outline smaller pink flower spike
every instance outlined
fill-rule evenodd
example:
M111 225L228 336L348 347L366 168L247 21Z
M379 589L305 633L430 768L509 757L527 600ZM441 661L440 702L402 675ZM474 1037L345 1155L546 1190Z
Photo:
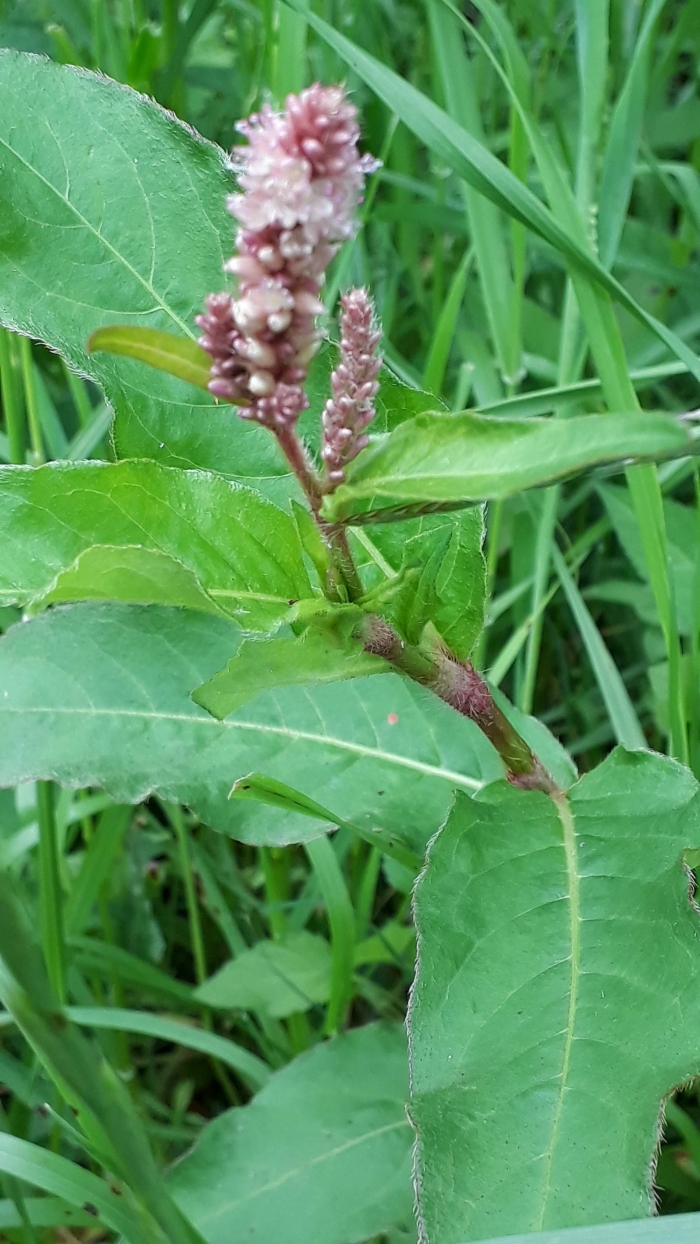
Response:
M377 378L382 361L376 350L382 334L376 326L372 302L367 291L361 288L351 290L341 298L341 323L340 364L330 377L333 394L323 412L323 442L322 455L325 467L327 491L331 491L345 478L344 468L369 443L365 431L375 416L374 400L379 388Z
M196 321L203 333L201 344L213 357L211 391L233 402L244 402L238 413L273 429L291 428L308 403L302 387L320 339L315 319L325 310L319 296L326 269L341 243L355 231L354 215L362 195L365 174L377 166L372 157L361 157L357 149L359 134L356 111L340 86L326 87L316 84L287 100L284 113L275 113L268 105L239 126L249 144L237 150L240 193L229 196L228 207L239 223L236 254L224 267L238 279L238 296L210 295L205 312Z

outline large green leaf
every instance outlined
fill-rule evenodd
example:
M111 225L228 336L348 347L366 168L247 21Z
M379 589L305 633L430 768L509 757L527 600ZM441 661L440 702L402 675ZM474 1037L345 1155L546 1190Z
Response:
M207 1127L192 1153L176 1166L170 1185L175 1198L210 1244L225 1244L245 1240L291 1244L353 1244L382 1234L387 1228L410 1223L412 1206L411 1171L412 1132L404 1112L408 1086L405 1034L400 1026L374 1025L349 1032L304 1054L278 1073L247 1107L227 1112Z
M12 785L32 777L52 778L69 786L98 785L121 802L136 802L150 791L187 804L212 827L247 841L277 843L308 840L329 829L329 822L254 802L228 801L233 781L252 772L264 773L295 788L363 832L382 831L420 851L445 817L454 787L470 790L503 774L502 763L478 729L421 687L392 674L323 686L289 687L262 694L221 723L191 701L190 692L221 669L241 640L238 626L224 618L164 608L93 603L56 609L12 628L0 642L0 785Z
M632 458L660 458L691 452L690 431L670 416L650 413L578 416L565 420L543 419L514 420L467 413L456 415L425 412L406 422L359 456L347 471L347 481L325 500L327 518L361 523L473 503L478 500L501 499L528 488L544 485L595 465Z
M285 496L290 488L288 468L273 439L264 429L241 422L231 406L218 404L200 389L129 358L87 351L87 339L100 327L118 324L164 330L194 340L194 318L208 293L224 286L223 263L233 244L233 226L224 204L233 182L223 154L153 102L100 76L3 48L0 52L0 177L2 204L0 215L0 321L47 343L75 368L101 385L116 413L115 440L120 456L157 458L172 465L210 469L269 488L274 495Z
M694 776L674 761L648 753L619 750L558 800L496 783L470 800L460 793L445 827L434 842L415 900L420 964L410 1017L413 1097L411 1112L417 1127L420 1212L429 1244L455 1244L507 1234L642 1217L653 1212L652 1176L662 1098L700 1070L700 921L690 901L682 852L700 842L700 797Z
M502 1237L487 1241L487 1244L696 1244L700 1218L699 1213L675 1214L643 1222L635 1221L611 1223L589 1228L576 1228L560 1231Z
M0 52L0 169L2 208L0 215L0 322L48 343L76 369L101 385L116 413L114 436L119 457L151 458L185 468L202 467L251 484L280 502L298 491L285 459L267 430L240 420L232 406L218 403L198 387L126 356L87 352L87 341L97 329L121 325L168 332L194 343L194 321L207 293L225 286L222 266L233 247L233 225L224 203L234 184L224 154L151 101L98 75L3 48ZM411 415L425 404L385 373L386 399L379 400L380 418L392 425L408 404ZM326 385L317 394L303 428L310 429L328 393Z
M54 600L111 598L137 602L185 605L229 613L249 629L269 629L288 611L290 601L311 594L295 525L289 517L254 492L203 472L184 472L149 462L55 464L39 467L0 467L0 522L5 542L0 574L0 602L23 605L45 596Z

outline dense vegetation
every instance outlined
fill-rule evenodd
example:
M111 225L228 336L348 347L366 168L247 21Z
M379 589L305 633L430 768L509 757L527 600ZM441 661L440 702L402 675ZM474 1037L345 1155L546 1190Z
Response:
M359 111L363 149L382 159L367 181L359 231L334 260L322 296L330 314L347 287L367 286L375 302L384 360L376 430L393 432L406 417L437 409L533 422L501 478L496 439L460 459L458 494L432 482L420 504L444 517L377 524L376 468L359 466L326 506L331 519L356 521L352 547L365 589L409 643L433 621L454 652L484 673L509 719L563 789L582 772L581 818L604 780L631 787L632 804L614 808L620 824L643 827L604 917L630 902L643 930L617 948L638 991L625 998L626 1052L610 1090L615 1109L587 1120L584 1142L599 1155L581 1204L542 1220L542 1228L635 1216L613 1203L640 1154L624 1149L622 1118L644 1131L644 1093L656 1100L700 1068L693 916L686 897L695 777L700 778L700 492L691 421L670 418L698 407L700 312L700 5L659 0L481 0L458 9L441 0L311 0L309 23L281 0L8 0L1 7L0 45L50 57L54 65L1 52L0 461L12 465L66 464L0 481L3 566L0 570L0 867L1 1042L0 1233L26 1244L55 1239L187 1240L410 1244L413 1226L405 1016L416 956L411 893L428 843L448 814L454 777L461 793L449 820L455 836L481 817L487 840L527 832L530 793L511 787L503 810L466 798L504 770L478 730L407 679L392 683L393 702L353 648L360 680L313 687L303 708L295 686L255 703L258 728L299 734L295 747L226 738L205 746L190 695L232 658L231 587L250 590L249 630L273 632L323 560L268 431L236 423L232 408L139 361L85 346L94 330L117 323L191 333L207 294L222 287L221 260L233 252L233 224L224 207L233 180L218 154L134 96L60 65L96 70L154 99L221 148L233 146L237 121L312 82L346 82ZM461 1228L428 1155L423 1173L429 1244L452 1244L536 1228L516 1218L524 1187L508 1168L505 1146L530 1123L517 1104L527 1068L496 1078L483 1050L481 1112L499 1114L477 1175L486 1211ZM414 997L414 1076L426 1087L446 1018L430 1026L452 984L442 957L452 874L468 866L445 838L418 899L425 973ZM691 1083L669 1101L655 1184L662 1214L700 1210L700 1097ZM377 569L404 572L427 530L459 545L460 615L436 591L445 544L431 544L427 583L397 609ZM312 444L335 356L328 345L313 364L302 430ZM423 1144L454 1160L443 1114L426 1096L413 1112ZM523 868L492 901L509 909L538 900L538 869ZM486 499L486 627L469 593L480 576L480 507L451 511ZM679 867L660 908L646 890L664 848ZM257 545L279 550L280 594L272 600ZM620 752L598 770L616 744L663 754L627 771ZM378 508L416 515L421 507L398 488ZM98 705L95 719L62 718L65 704ZM230 492L229 479L260 488L266 501ZM637 1065L642 1052L657 1074L650 1089ZM389 807L383 817L363 792L370 785ZM489 1007L489 960L476 984ZM59 209L77 194L81 210L68 221ZM136 700L145 722L125 731ZM133 596L136 578L151 583L151 596ZM250 538L233 571L229 549ZM363 719L382 732L368 748ZM80 475L88 458L112 464ZM659 462L622 471L626 458Z

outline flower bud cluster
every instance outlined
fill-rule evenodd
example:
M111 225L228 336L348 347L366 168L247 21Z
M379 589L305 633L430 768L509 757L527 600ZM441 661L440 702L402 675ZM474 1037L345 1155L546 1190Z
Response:
M323 456L328 490L344 480L344 467L369 443L365 430L375 416L374 400L379 388L377 377L382 363L377 348L381 335L376 325L371 299L365 289L351 289L341 300L341 324L340 363L331 376L332 395L323 412Z
M213 358L211 392L241 405L240 415L274 428L291 426L308 403L302 387L320 340L315 318L325 310L319 296L326 270L339 245L354 232L354 213L361 199L365 174L377 166L371 158L359 156L356 109L348 101L342 87L314 85L295 96L288 96L284 113L276 113L268 106L239 126L249 145L237 150L240 193L229 196L228 208L239 223L235 256L224 266L238 281L238 297L215 293L208 298L205 313L196 319L203 333L201 344Z

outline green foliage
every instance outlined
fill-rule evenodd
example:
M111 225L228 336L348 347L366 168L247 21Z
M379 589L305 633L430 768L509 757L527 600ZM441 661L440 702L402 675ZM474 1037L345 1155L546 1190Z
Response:
M268 630L286 614L290 600L311 594L294 525L288 517L253 491L235 486L214 475L179 471L149 462L126 462L117 464L50 464L38 469L0 468L0 516L10 546L0 576L0 598L4 603L25 605L42 599L61 601L96 598L178 605L226 614L252 630Z
M0 1130L0 1230L12 1244L39 1244L58 1228L141 1244L242 1239L413 1244L405 1016L413 964L412 890L428 847L416 899L420 960L410 1017L420 1236L424 1244L463 1244L488 1237L580 1242L689 1239L695 1218L651 1222L653 1170L664 1212L700 1208L696 911L688 896L700 858L696 814L700 751L700 567L694 420L700 317L696 6L503 3L399 0L319 6L281 0L7 1L0 14L2 224L0 233L0 521L5 538L0 585L0 761L0 827ZM314 472L337 347L337 295L365 284L375 299L385 353L371 438L334 493L296 478L273 435L212 398L194 323L235 242L224 199L236 182L229 158L190 126L228 146L239 118L315 80L338 82L348 71L367 149L383 160L368 182L358 231L329 269L327 339L312 364L300 430ZM15 899L28 911L42 954L17 915Z
M483 629L486 587L483 551L484 525L481 507L475 506L457 515L447 517L427 516L417 522L393 524L372 528L359 550L371 559L378 554L386 576L375 589L384 613L408 642L418 644L428 623L432 623L451 650L460 658L468 658Z
M303 930L296 933L290 933L277 941L263 941L222 966L218 972L198 989L197 997L207 1005L222 1008L240 1008L255 1011L273 1018L282 1018L308 1009L315 1004L328 1001L330 991L330 953L326 940Z
M190 693L222 667L241 637L237 627L224 619L164 609L95 604L48 612L10 631L0 648L0 744L0 783L7 786L41 774L72 786L96 783L119 801L137 801L153 790L166 799L183 801L212 826L244 841L274 844L303 841L324 832L329 826L297 813L281 814L251 803L230 805L227 797L235 778L260 771L296 787L344 820L369 833L380 829L421 851L445 816L455 784L469 791L502 773L502 764L478 729L425 691L391 674L347 682L266 692L221 724L191 701Z
M556 802L536 792L518 792L500 783L469 799L459 796L447 824L429 851L427 868L416 895L419 965L410 1018L413 1097L410 1111L418 1129L420 1215L430 1238L447 1242L486 1238L495 1230L529 1231L645 1216L652 1208L651 1175L661 1100L698 1070L693 962L698 940L698 916L690 901L682 854L699 839L697 784L691 774L667 758L619 750ZM612 1141L620 1159L612 1165L600 1134Z
M531 419L513 421L466 413L461 415L423 414L401 425L390 437L360 457L348 470L347 481L324 503L326 516L332 521L371 522L465 505L481 500L500 500L526 489L553 482L586 468L630 456L649 458L682 455L691 449L689 433L671 418L650 414L574 417L564 421Z
M311 628L298 638L276 638L264 643L245 641L223 671L194 692L192 699L221 721L253 697L269 688L297 684L302 685L337 681L386 672L389 668L384 661L367 653L359 640L337 638L327 632L318 632Z
M96 330L88 340L87 346L89 353L102 352L136 359L207 391L210 376L210 358L201 347L190 339L152 329L114 326Z
M368 1239L394 1226L406 1224L411 1220L411 1151L414 1138L405 1113L407 1086L405 1035L398 1025L366 1026L303 1055L276 1076L246 1109L229 1112L208 1126L193 1153L177 1167L171 1185L177 1200L212 1244L255 1234L265 1239L274 1234L281 1244L303 1244L310 1236L320 1244L343 1244Z
M288 474L282 457L265 434L238 421L231 409L177 378L150 371L141 361L106 353L88 354L87 341L101 324L159 328L194 338L193 316L201 309L205 292L222 286L222 265L233 233L224 200L232 185L220 151L196 137L171 116L114 83L5 49L0 55L3 126L0 130L0 174L3 184L3 227L0 239L0 317L5 324L29 333L58 350L72 367L100 384L115 412L114 439L121 457L152 457L171 465L214 469L234 478L277 481Z

